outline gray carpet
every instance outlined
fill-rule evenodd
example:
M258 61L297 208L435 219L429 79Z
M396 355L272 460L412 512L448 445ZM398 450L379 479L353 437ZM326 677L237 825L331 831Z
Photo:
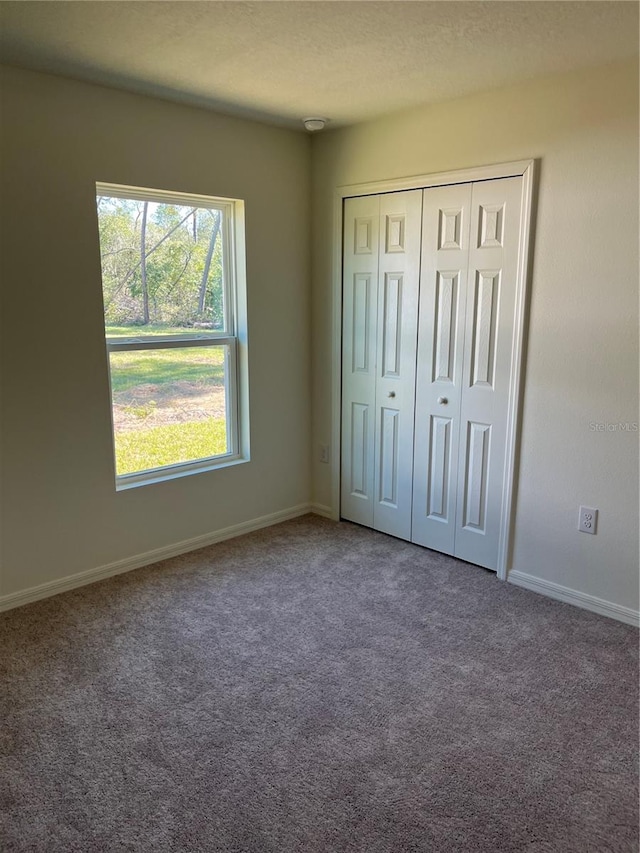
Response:
M429 851L559 853L637 850L637 630L497 581L491 573L347 523L337 524L309 516L16 610L0 617L4 705L2 723L4 851L222 851L229 853L403 853Z

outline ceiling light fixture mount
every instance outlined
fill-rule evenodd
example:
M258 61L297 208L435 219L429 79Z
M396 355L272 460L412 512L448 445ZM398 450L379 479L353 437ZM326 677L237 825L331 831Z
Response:
M310 132L317 132L323 130L327 122L327 119L320 117L309 117L302 120L306 130Z

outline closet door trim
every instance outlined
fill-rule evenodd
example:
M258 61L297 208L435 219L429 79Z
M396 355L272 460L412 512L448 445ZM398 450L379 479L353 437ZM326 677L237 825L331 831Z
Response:
M442 173L343 186L336 189L334 195L332 326L331 407L331 506L325 513L336 520L340 518L342 319L342 280L343 206L345 198L394 192L510 177L523 177L519 241L520 246L516 284L513 348L509 387L509 408L506 427L506 461L503 477L502 508L502 524L500 534L497 573L499 579L506 581L511 562L514 498L514 487L517 469L520 412L522 405L523 358L525 339L531 259L534 190L537 178L537 161L531 159Z

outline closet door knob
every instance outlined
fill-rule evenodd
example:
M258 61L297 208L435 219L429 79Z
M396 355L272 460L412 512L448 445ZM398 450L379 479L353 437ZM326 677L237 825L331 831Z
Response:
M448 402L448 398L444 397L439 397L437 401L439 404L446 405Z
M395 398L396 394L396 392L394 391L389 391L388 393L388 397L391 398Z

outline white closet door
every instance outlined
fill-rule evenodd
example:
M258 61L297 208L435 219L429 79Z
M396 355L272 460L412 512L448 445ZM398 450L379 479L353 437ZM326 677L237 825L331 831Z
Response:
M376 409L376 354L377 338L380 196L345 199L344 214L343 328L342 405L341 514L346 519L371 527L374 523L374 453Z
M458 468L455 556L490 569L497 569L500 535L507 511L502 503L505 492L506 430L510 407L509 384L512 368L516 285L522 206L522 177L474 183L472 192L471 241L467 281L464 360Z
M463 371L465 316L472 184L463 184L424 190L422 241L422 266L420 280L420 313L416 394L412 541L445 553L454 554L455 544L457 471Z
M416 357L422 205L422 190L407 191L380 196L380 219L376 393L375 485L374 528L403 539L411 539L411 525Z
M516 287L520 249L523 180L519 177L350 199L345 202L342 451L342 517L495 570L506 520L506 442L508 421L515 402L509 398L513 357Z

